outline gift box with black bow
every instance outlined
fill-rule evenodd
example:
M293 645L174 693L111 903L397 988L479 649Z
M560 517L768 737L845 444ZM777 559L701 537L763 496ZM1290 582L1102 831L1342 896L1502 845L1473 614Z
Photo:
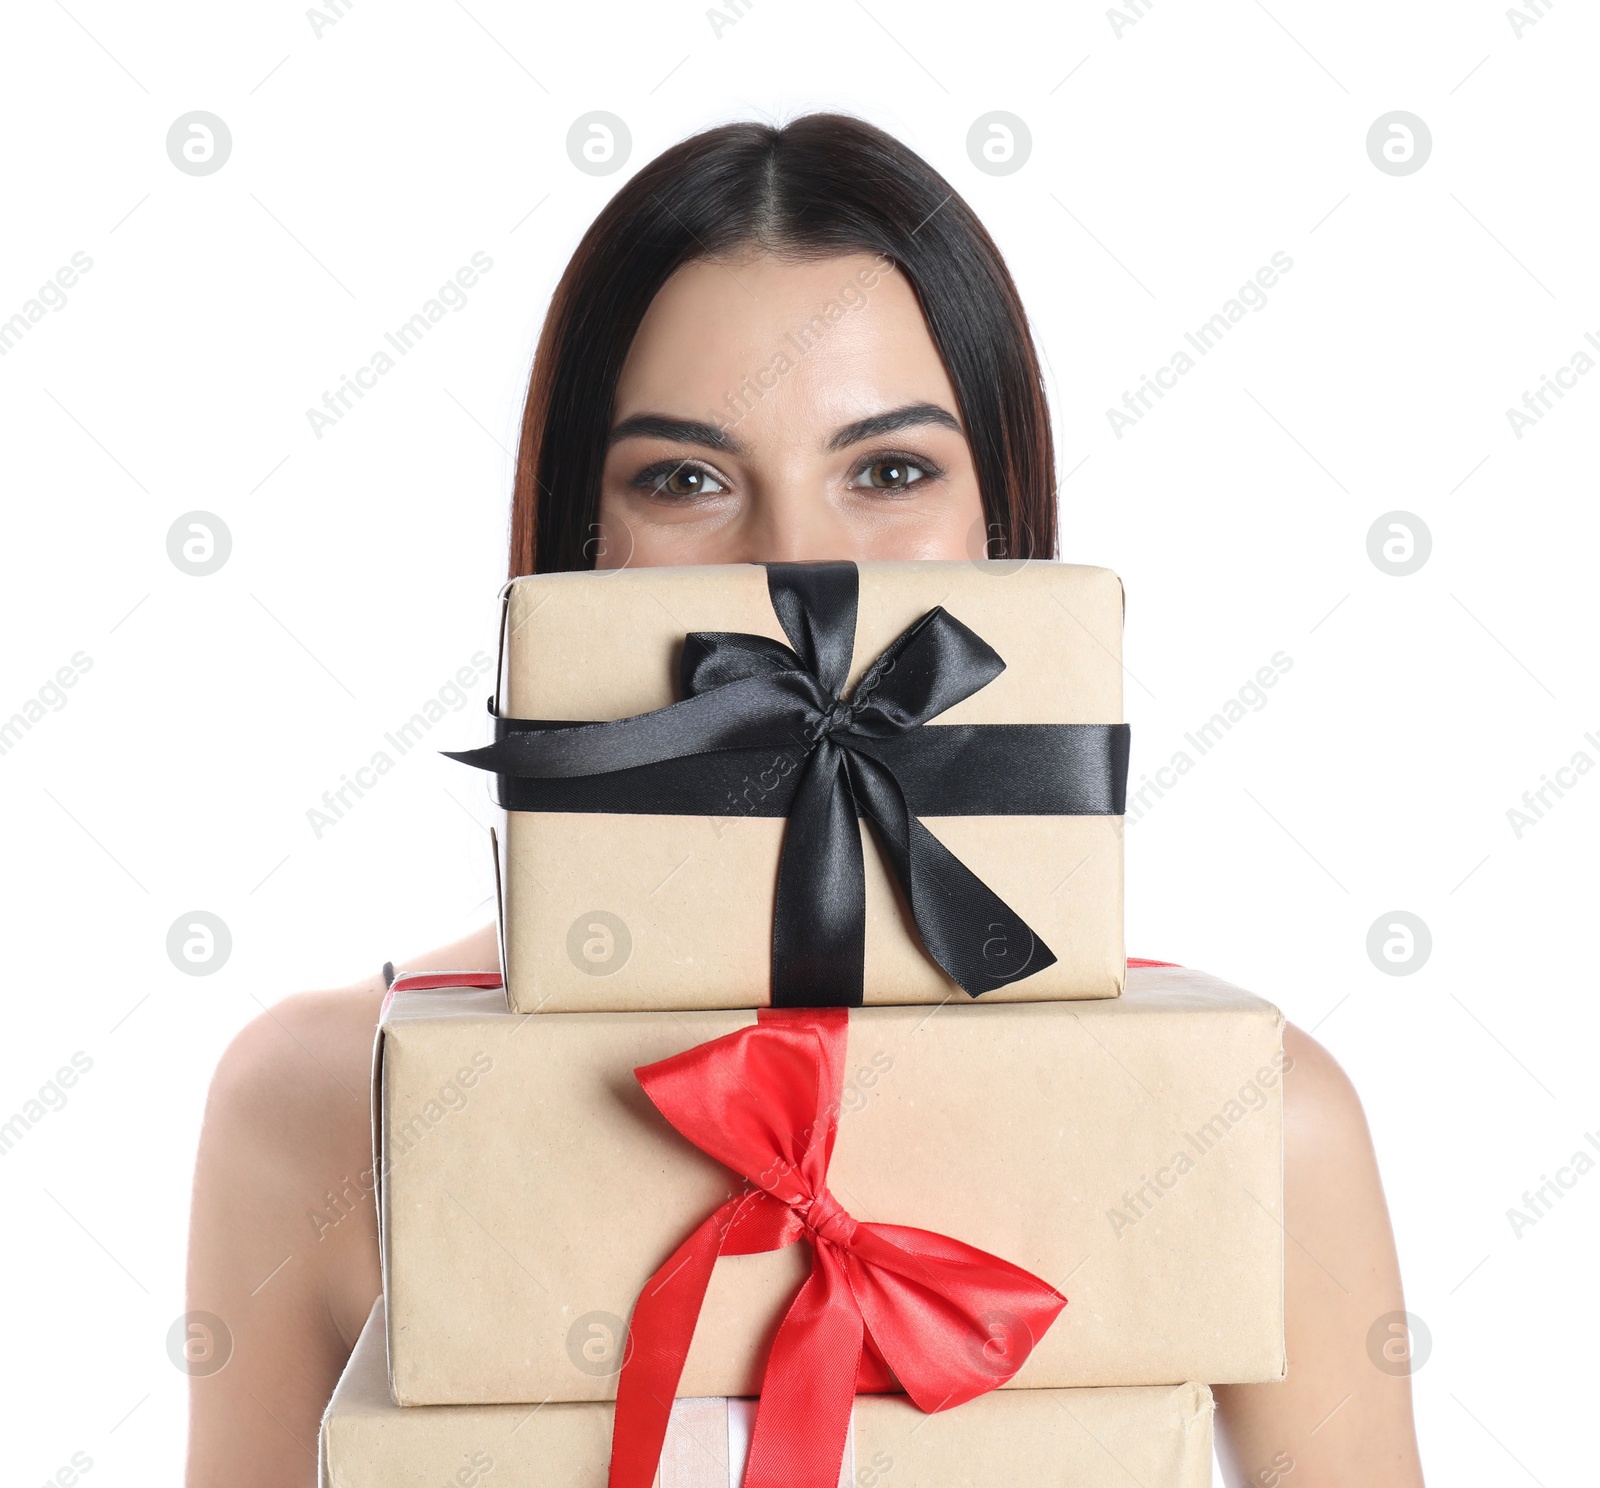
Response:
M502 912L509 997L517 1012L1083 999L1117 996L1123 981L1121 829L1129 742L1121 713L1122 586L1110 571L1043 561L735 565L567 573L517 578L506 589L492 744L452 756L495 775L496 800L507 809Z

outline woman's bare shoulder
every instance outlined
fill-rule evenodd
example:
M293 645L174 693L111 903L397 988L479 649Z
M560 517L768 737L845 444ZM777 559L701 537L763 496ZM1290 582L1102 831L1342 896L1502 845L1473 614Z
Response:
M1321 1160L1340 1150L1368 1152L1371 1140L1363 1106L1354 1084L1332 1053L1305 1031L1292 1024L1285 1024L1283 1038L1287 1077L1284 1083L1286 1141L1307 1155Z
M253 1135L256 1146L300 1133L312 1137L330 1135L329 1115L363 1116L373 1038L385 987L381 973L374 976L344 988L297 993L278 1001L247 1023L234 1037L217 1063L207 1104L206 1125L236 1123Z
M225 1115L250 1121L262 1138L300 1133L309 1138L329 1134L328 1116L346 1112L365 1126L373 1039L386 985L380 970L369 977L341 988L294 993L267 1007L240 1030L220 1058L212 1084L207 1119ZM487 927L461 940L395 964L395 972L454 969L488 970L497 966L493 929Z
M1274 1483L1292 1469L1295 1483L1360 1482L1375 1488L1416 1488L1422 1481L1411 1414L1408 1374L1373 1367L1371 1331L1403 1316L1404 1300L1387 1207L1368 1123L1356 1088L1332 1054L1308 1034L1290 1024L1284 1028L1284 1234L1287 1377L1283 1382L1216 1387L1219 1416L1218 1452L1230 1482Z
M316 1291L348 1345L364 1320L376 1271L376 1229L372 1203L370 1103L372 1054L376 1026L386 988L381 971L345 987L293 994L267 1007L240 1030L220 1058L209 1091L197 1158L190 1268L192 1287L208 1280L234 1296L238 1287L248 1292L285 1254L297 1257L295 1284ZM399 971L490 968L496 963L492 927L396 966Z
M211 1085L196 1161L188 1274L188 1306L225 1339L227 1367L191 1377L190 1481L305 1482L307 1443L315 1440L318 1419L380 1287L370 1123L371 1060L375 1029L386 988L378 971L347 987L296 994L265 1008L235 1036L218 1063ZM400 970L489 969L495 962L493 932L489 929L404 963Z

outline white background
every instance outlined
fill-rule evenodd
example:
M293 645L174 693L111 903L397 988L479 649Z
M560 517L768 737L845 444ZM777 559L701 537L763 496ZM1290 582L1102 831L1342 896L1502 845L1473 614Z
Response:
M8 1031L0 1043L0 1120L81 1050L94 1068L0 1163L7 1260L7 1478L37 1483L85 1449L99 1479L170 1483L180 1471L185 1383L164 1350L182 1301L187 1189L207 1078L231 1034L283 994L346 983L488 919L485 783L429 751L482 741L485 686L319 840L306 813L493 637L519 397L549 291L585 226L632 168L703 124L831 107L862 113L920 150L976 208L1010 260L1048 363L1063 480L1064 556L1124 575L1136 784L1280 650L1293 669L1129 834L1129 949L1206 968L1269 996L1331 1048L1356 1080L1375 1130L1412 1309L1433 1339L1415 1383L1424 1461L1435 1482L1560 1484L1592 1473L1597 1174L1517 1238L1506 1212L1600 1130L1592 927L1600 773L1588 775L1519 839L1506 811L1600 732L1594 651L1596 374L1517 439L1505 412L1600 331L1595 272L1595 14L1564 0L1518 32L1500 4L1141 3L1119 31L1101 7L1015 4L942 12L905 0L751 5L718 34L700 3L526 7L499 0L358 1L318 34L301 7L15 0L2 23L0 320L80 251L94 268L0 360L5 572L0 594L0 719L23 707L79 651L93 664L0 761ZM480 249L494 261L466 304L319 441L305 414ZM1268 300L1120 440L1105 413L1280 249L1294 261ZM596 179L568 161L568 125L596 108L622 116L634 140L625 171ZM225 920L234 949L213 976L180 975L164 950L169 925L195 908ZM197 108L227 121L233 153L214 175L185 175L166 156L168 126ZM1414 975L1382 975L1365 952L1369 926L1399 908L1427 922L1433 954ZM197 508L227 523L233 555L209 578L181 573L165 550L170 524ZM1397 108L1425 119L1434 144L1421 171L1386 175L1365 151L1371 122ZM1427 524L1433 555L1409 578L1382 573L1367 554L1368 528L1397 508ZM1025 167L993 177L967 156L968 126L992 109L1020 116L1033 136Z

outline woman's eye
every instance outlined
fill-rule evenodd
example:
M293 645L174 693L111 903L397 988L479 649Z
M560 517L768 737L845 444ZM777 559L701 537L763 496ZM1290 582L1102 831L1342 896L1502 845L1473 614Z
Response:
M658 474L646 473L647 480L652 490L658 494L682 498L721 493L727 489L719 479L703 467L681 464L668 471Z
M858 488L871 488L892 490L903 489L926 478L928 473L924 468L904 458L886 457L872 462L862 469L853 481L852 486Z

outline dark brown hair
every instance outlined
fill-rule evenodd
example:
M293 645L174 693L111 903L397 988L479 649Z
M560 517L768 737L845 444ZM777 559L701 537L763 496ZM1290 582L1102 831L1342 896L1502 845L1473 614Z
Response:
M1054 454L1042 378L1024 311L999 251L972 211L925 161L891 136L853 117L812 113L780 127L751 122L726 125L692 136L660 154L620 189L586 232L555 291L537 349L520 435L511 520L510 575L592 568L601 478L618 376L646 310L667 279L682 265L750 246L808 259L868 251L892 259L914 289L957 396L989 526L991 557L1053 557L1057 541Z

